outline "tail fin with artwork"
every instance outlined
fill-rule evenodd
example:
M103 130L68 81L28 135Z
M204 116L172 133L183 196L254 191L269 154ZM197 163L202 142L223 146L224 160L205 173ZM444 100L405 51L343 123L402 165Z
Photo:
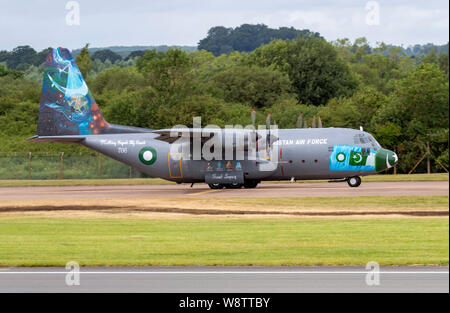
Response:
M37 129L37 136L30 138L33 141L52 141L74 143L81 140L87 135L145 132L150 130L110 124L105 120L82 75L72 55L68 49L60 48L50 48L45 65L42 92Z

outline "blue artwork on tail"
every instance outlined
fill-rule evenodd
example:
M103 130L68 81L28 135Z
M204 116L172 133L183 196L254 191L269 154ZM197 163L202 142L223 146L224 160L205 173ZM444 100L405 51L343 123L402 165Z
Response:
M101 114L97 105L88 88L86 83L69 50L60 48L48 49L50 50L45 64L43 85L38 126L38 135L43 136L68 135L83 135L105 133L109 126Z

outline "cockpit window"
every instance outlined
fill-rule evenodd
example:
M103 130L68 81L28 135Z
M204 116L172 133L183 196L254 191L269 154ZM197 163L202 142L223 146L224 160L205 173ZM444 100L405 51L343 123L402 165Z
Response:
M361 134L356 134L354 137L354 144L357 145L365 145L370 144L374 150L377 150L381 148L381 147L378 143L373 137L372 135L364 133L359 133Z
M374 149L377 150L381 148L381 147L378 142L374 139L372 135L370 135L369 134L368 139Z
M362 134L358 134L354 136L354 143L357 144L365 144L369 142L369 141L366 135Z

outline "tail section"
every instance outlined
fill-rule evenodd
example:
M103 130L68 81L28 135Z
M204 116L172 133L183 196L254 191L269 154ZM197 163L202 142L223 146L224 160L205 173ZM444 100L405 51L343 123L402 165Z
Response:
M37 131L37 136L43 136L88 135L94 134L109 133L110 124L105 121L95 101L88 88L84 79L71 54L68 49L59 48L49 49L48 57L45 64L43 85Z

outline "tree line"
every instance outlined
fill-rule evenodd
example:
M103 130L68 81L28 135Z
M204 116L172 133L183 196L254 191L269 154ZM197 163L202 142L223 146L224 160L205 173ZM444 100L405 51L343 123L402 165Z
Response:
M448 54L432 49L425 55L418 57L409 56L401 48L380 44L372 48L363 37L352 41L345 39L329 42L318 36L308 36L291 39L278 39L262 45L251 52L235 51L218 55L205 50L190 52L174 49L163 51L149 50L127 61L118 59L113 64L110 59L94 59L87 45L77 56L77 63L105 117L109 122L151 128L166 128L178 124L192 126L192 116L202 116L202 123L221 126L237 124L246 125L251 123L250 111L257 110L257 123L263 124L266 113L271 113L279 128L295 128L298 114L302 113L307 127L311 127L313 119L320 116L325 127L338 127L363 128L374 135L383 146L396 151L400 157L398 172L409 172L428 150L433 159L433 171L441 171L449 166L448 133L449 126L448 117ZM17 71L3 65L0 69L0 131L3 152L19 151L65 151L69 153L91 153L81 147L27 143L24 139L35 134L39 105L41 82L28 76L26 72ZM424 162L417 167L417 171L426 171Z

